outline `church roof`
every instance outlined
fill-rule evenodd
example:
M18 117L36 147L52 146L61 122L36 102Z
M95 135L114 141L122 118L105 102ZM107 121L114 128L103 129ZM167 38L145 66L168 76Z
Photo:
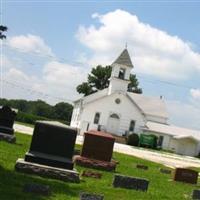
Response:
M173 136L173 138L178 139L191 138L191 139L193 138L200 141L200 132L199 130L195 130L179 127L172 125L167 125L154 122L147 122L146 124L146 128L143 129L145 130L154 131L154 132L166 134Z
M122 53L120 55L112 64L114 64L125 65L125 66L133 68L133 65L127 49L124 49Z
M139 94L128 92L127 93L130 98L131 98L144 114L148 115L161 117L164 118L168 118L168 116L165 103L164 100L157 97L152 97L146 96Z

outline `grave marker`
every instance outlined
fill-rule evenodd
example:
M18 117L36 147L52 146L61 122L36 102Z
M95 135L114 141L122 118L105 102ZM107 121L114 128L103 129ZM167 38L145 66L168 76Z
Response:
M18 160L15 166L16 170L24 172L37 174L42 176L46 176L52 178L60 179L66 181L75 182L79 182L79 176L77 172L73 168L74 163L72 158L73 156L75 143L77 132L77 130L67 126L60 123L51 122L43 121L37 121L34 130L31 144L30 149L25 155L25 160Z
M198 178L198 172L194 170L181 168L176 168L174 174L173 180L176 181L184 182L186 183L197 184Z
M113 186L116 188L118 187L127 189L131 189L143 191L147 191L149 183L149 180L141 178L134 177L121 175L115 175L114 178L113 182Z
M75 161L76 159L76 164L87 167L89 167L97 169L101 169L109 171L115 170L116 166L116 162L112 160L111 161L112 157L113 149L115 138L111 135L107 133L99 131L89 131L84 133L84 141L82 149L81 154L80 156L76 156Z
M16 115L16 112L11 109L11 108L7 106L2 106L4 107L0 108L0 140L4 140L8 142L13 143L16 141L16 136L15 138L13 126Z

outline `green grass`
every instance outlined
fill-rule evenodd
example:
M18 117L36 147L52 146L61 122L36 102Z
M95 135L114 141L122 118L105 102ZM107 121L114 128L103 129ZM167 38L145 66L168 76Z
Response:
M11 144L4 142L0 142L0 200L49 200L78 200L80 191L104 194L106 200L141 200L139 199L148 200L156 200L169 199L176 200L189 199L193 189L199 188L200 184L194 185L171 181L171 175L163 174L159 173L159 168L164 166L155 163L118 153L114 153L113 157L120 162L117 168L116 172L114 173L101 171L103 175L101 179L87 178L83 177L80 184L68 183L51 179L43 178L36 176L15 172L14 167L15 163L18 158L23 158L25 153L29 148L31 136L16 133L17 140L17 144ZM132 176L146 178L150 180L149 188L147 192L142 192L131 190L121 189L112 187L112 181L115 173ZM47 184L51 187L52 193L50 197L46 197L25 193L22 190L24 183L31 183ZM138 163L150 166L149 170L145 171L134 167ZM77 170L80 172L86 168L76 166ZM80 149L80 146L76 147Z

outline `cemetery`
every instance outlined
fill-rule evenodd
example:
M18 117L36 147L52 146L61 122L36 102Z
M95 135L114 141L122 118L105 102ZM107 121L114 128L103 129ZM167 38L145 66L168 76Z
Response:
M95 131L89 131L85 133L85 138L83 146L75 145L76 133L76 129L67 126L62 124L44 121L38 121L35 126L33 136L16 133L16 143L11 143L7 141L0 141L0 150L1 154L0 165L0 175L1 185L0 189L1 199L5 200L14 199L31 199L35 200L46 199L51 199L62 200L67 199L71 200L80 199L84 200L99 199L120 199L124 200L141 199L198 199L200 194L199 189L198 173L200 169L181 169L183 168L172 169L162 165L123 154L113 152L114 138L106 133ZM100 144L106 147L102 149L98 148ZM113 162L114 165L108 164Z

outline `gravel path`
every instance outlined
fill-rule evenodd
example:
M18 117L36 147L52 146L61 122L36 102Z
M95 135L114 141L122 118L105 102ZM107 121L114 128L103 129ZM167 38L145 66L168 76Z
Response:
M176 167L199 167L200 169L200 159L187 156L183 156L175 154L166 153L162 152L158 152L130 146L122 144L116 143L115 143L114 147L114 151L117 152L122 153L140 158L158 163L165 165L169 167L175 168ZM30 135L34 134L33 133L33 128L18 124L14 124L14 127L15 131ZM83 142L83 136L78 135L77 138L76 143L78 144L82 144Z

